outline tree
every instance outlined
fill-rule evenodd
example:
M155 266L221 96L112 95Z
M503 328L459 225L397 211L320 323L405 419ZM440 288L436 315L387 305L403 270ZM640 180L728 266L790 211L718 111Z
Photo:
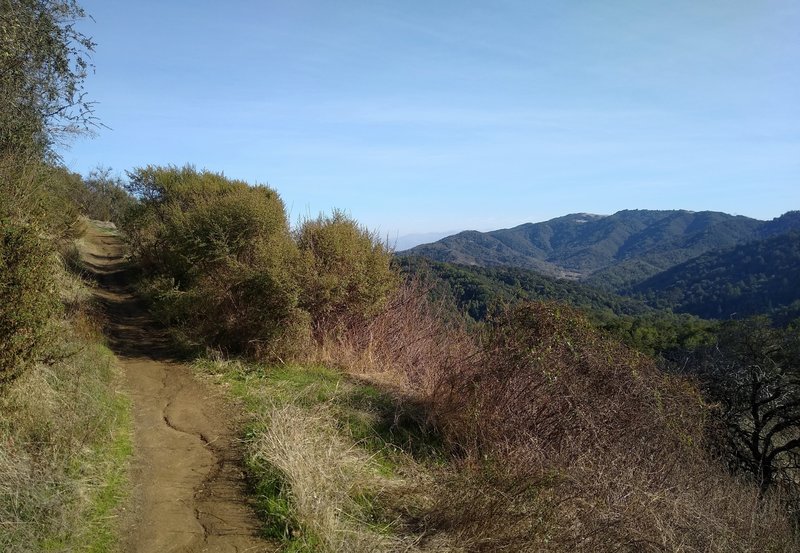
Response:
M56 283L58 239L71 236L78 213L74 193L82 187L79 177L52 163L57 158L52 148L65 134L87 130L94 122L91 103L86 100L82 84L90 66L87 59L95 44L74 28L74 23L86 15L74 0L0 0L0 386L9 383L44 357L49 337L60 328L53 323L60 311L59 293Z
M725 431L724 443L733 465L755 475L763 494L778 481L793 486L800 459L800 351L800 334L796 331L771 327L766 318L761 317L742 321L731 321L722 326L717 344L701 353L695 361L695 368L702 379L707 395L719 404L719 415Z
M107 221L112 221L119 224L135 203L134 199L126 190L121 178L112 174L111 169L99 167L94 170L83 180L77 195L77 201L83 213L90 218Z
M75 0L0 0L0 119L0 155L19 154L20 152L54 156L52 147L67 135L90 130L97 123L93 113L93 103L88 101L82 85L91 66L89 57L95 45L90 38L75 29L75 23L87 15Z

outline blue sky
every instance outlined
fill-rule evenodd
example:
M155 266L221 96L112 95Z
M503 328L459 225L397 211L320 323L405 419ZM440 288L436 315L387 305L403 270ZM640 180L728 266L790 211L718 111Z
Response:
M293 219L335 207L345 208L363 223L389 235L506 227L575 212L610 213L626 208L716 210L767 219L800 207L800 3L795 0L526 0L458 1L307 0L259 1L81 1L94 20L81 26L96 41L95 74L86 82L100 118L112 130L101 130L94 139L79 139L62 155L70 168L84 173L101 164L120 172L148 164L192 164L251 182L267 183L279 190Z

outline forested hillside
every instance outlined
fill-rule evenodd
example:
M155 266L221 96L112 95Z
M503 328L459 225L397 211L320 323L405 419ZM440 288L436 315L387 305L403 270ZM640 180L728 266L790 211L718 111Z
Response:
M663 272L631 288L630 293L641 298L654 307L671 309L708 318L746 317L757 314L768 313L788 307L800 299L800 232L790 232L722 251L707 253Z
M433 261L420 257L403 257L398 259L398 264L402 271L408 274L429 279L437 296L454 300L457 306L475 320L482 320L486 318L492 306L523 299L559 301L591 311L607 311L617 315L641 315L652 311L647 305L640 301L576 282L544 275L536 271L513 267L480 267Z
M611 290L620 291L671 267L710 251L716 251L798 227L799 223L796 214L789 213L780 218L767 222L715 212L627 210L608 216L574 214L543 222L483 233L468 231L400 253L400 255L416 255L439 261L486 267L507 266L526 268L557 277L584 280L596 286Z
M554 301L580 309L598 327L611 333L632 347L649 354L656 354L680 348L686 349L712 341L714 324L690 315L674 314L670 311L652 308L643 301L580 283L543 275L535 271L510 267L497 267L485 268L432 261L419 257L405 257L398 260L399 267L405 274L422 280L430 290L431 296L474 321L482 322L509 305L526 301Z

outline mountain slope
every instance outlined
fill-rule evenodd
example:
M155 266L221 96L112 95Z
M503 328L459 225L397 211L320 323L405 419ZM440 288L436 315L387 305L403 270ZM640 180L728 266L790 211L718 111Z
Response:
M638 299L623 296L580 283L556 278L518 267L482 267L459 265L433 261L420 257L406 257L399 260L400 269L406 274L424 277L434 285L436 294L453 300L458 308L476 320L483 320L493 304L511 302L518 299L559 301L585 310L612 313L616 315L641 315L651 312L650 308Z
M800 234L797 230L738 246L719 252L709 252L665 271L633 287L630 292L641 297L654 307L670 307L675 311L689 313L708 318L720 318L739 317L768 312L789 306L800 299Z
M416 255L439 261L487 267L511 266L534 270L552 276L586 280L592 284L614 290L624 289L683 262L710 251L717 251L800 227L800 214L792 212L769 222L717 212L626 210L608 216L573 214L540 223L528 223L512 228L488 232L466 231L431 244L418 246L398 255Z

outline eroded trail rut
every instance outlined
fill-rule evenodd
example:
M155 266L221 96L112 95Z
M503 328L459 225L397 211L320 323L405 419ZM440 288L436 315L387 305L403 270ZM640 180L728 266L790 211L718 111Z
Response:
M239 461L241 453L232 423L236 414L221 396L193 375L188 367L171 359L166 338L130 292L124 258L124 244L112 232L92 228L88 233L83 263L96 275L99 286L96 293L105 308L107 319L105 330L110 345L119 358L133 404L134 428L133 496L124 539L124 550L139 553L248 552L276 551L276 546L257 538L258 524L244 493L244 481Z

